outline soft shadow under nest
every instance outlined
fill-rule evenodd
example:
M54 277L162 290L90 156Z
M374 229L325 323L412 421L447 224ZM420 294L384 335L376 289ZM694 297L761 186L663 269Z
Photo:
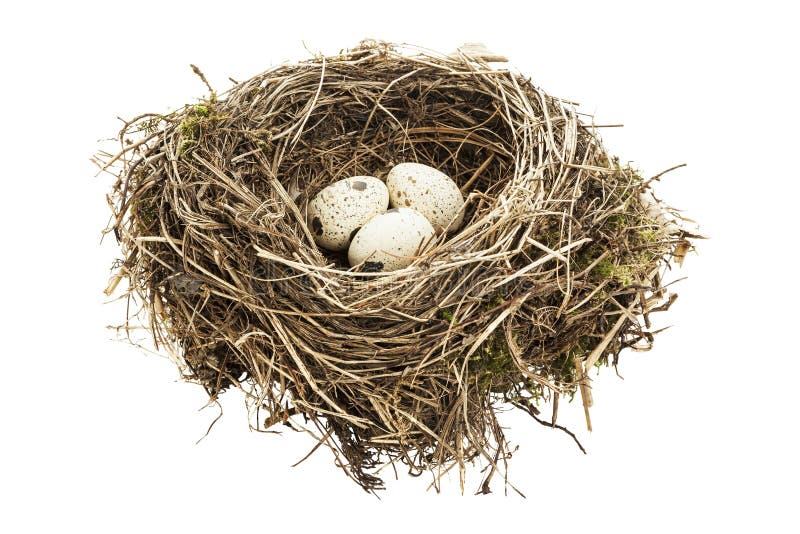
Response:
M104 155L104 165L118 177L109 201L115 216L112 228L123 252L109 291L126 278L133 317L143 312L156 343L171 350L187 377L202 384L213 399L232 384L245 392L260 429L280 423L310 431L331 448L343 470L367 491L383 487L375 471L386 462L405 463L411 475L431 471L438 489L438 476L457 465L462 479L466 463L481 456L489 466L480 488L485 492L495 471L503 473L509 447L495 414L506 405L520 408L543 424L554 427L558 399L580 392L586 408L591 404L586 375L594 365L615 361L623 347L647 348L652 340L647 313L670 304L660 279L676 254L685 254L690 234L653 213L640 199L650 185L637 172L609 158L592 127L582 124L572 106L541 91L520 75L493 67L479 57L400 51L391 45L372 43L339 55L278 67L168 115L147 114L128 122L120 135L121 153ZM331 182L354 174L384 177L392 164L412 160L437 167L453 178L465 193L468 208L464 226L454 235L438 235L435 246L406 269L388 273L361 273L347 269L346 260L316 247L303 215L307 200ZM553 420L538 418L541 403L554 403Z

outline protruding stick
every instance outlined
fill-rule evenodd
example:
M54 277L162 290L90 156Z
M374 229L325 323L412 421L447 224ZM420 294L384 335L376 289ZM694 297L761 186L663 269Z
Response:
M578 357L574 359L574 364L583 406L588 431L592 432L592 427L589 409L592 403L591 391L586 381L586 375L584 375L583 366L581 361Z

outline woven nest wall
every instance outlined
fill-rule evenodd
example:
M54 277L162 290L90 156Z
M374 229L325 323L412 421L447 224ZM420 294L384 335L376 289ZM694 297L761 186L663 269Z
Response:
M257 428L281 424L309 431L332 450L340 467L367 491L383 487L377 471L385 463L405 464L412 475L430 471L435 479L455 465L462 473L478 457L489 465L480 489L488 492L488 483L508 456L508 444L496 416L498 409L515 406L543 425L556 426L557 401L577 394L587 411L591 401L587 374L595 365L615 364L623 348L647 349L652 341L648 314L672 303L660 284L665 269L690 246L678 215L652 197L647 179L607 154L593 128L581 122L574 106L545 93L524 77L476 53L440 54L379 43L365 43L343 54L273 68L218 95L210 89L208 98L169 114L145 114L125 124L119 154L103 154L104 167L118 176L109 199L114 218L111 228L123 251L109 288L130 299L128 322L143 318L157 344L171 351L187 379L201 383L213 400L230 386L244 390ZM456 233L440 232L410 266L393 272L361 272L348 266L346 256L317 247L305 213L309 200L328 184L352 175L384 176L399 162L419 162L438 168L457 182L467 201L464 223ZM552 416L540 417L541 407L553 404Z

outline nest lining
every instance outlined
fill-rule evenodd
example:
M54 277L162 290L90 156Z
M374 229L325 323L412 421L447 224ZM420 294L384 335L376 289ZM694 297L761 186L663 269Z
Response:
M430 471L438 489L438 477L456 465L462 475L468 462L481 457L490 465L480 489L488 492L488 482L510 454L495 413L505 406L520 408L544 425L559 426L538 416L541 405L580 392L587 411L591 401L586 375L593 365L615 364L622 348L646 349L652 341L647 314L670 304L660 280L673 259L686 252L691 234L653 215L639 199L650 183L607 154L593 128L582 123L573 106L547 94L520 75L465 54L445 55L381 43L365 43L343 54L279 66L216 95L167 115L147 114L126 123L119 137L124 146L117 155L104 154L104 166L118 176L109 199L122 256L110 289L127 279L126 295L141 306L128 319L143 313L155 342L172 350L186 378L202 384L212 399L231 386L243 389L261 430L280 423L310 431L333 452L340 467L367 491L384 487L376 469L388 462L405 464L412 475ZM424 162L453 177L468 199L465 223L455 235L438 234L434 244L407 268L389 273L358 272L348 267L346 257L317 248L305 218L305 205L320 189L346 176L371 175L383 178L393 165L405 161Z

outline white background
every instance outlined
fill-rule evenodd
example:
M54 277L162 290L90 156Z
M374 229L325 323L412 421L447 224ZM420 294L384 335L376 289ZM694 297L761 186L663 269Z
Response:
M315 530L321 532L534 531L540 529L589 532L715 531L797 532L797 306L798 127L797 20L781 3L596 3L491 2L257 2L110 2L94 5L28 2L5 5L0 26L0 111L2 271L0 425L0 530L7 532L177 532ZM576 430L590 454L583 456L565 436L521 417L507 417L509 437L521 447L511 465L511 479L528 497L504 496L500 484L489 497L459 496L457 483L446 484L442 494L424 491L428 480L390 477L379 501L347 481L323 449L297 468L289 467L313 446L303 435L272 436L249 432L241 397L231 392L222 403L226 413L207 438L195 445L217 413L214 408L198 411L206 402L201 388L180 382L170 361L122 343L104 326L121 321L121 309L104 303L103 290L116 249L112 239L99 243L108 215L104 197L112 183L88 162L102 139L116 135L122 117L179 107L206 91L187 65L197 63L220 91L229 87L228 76L243 80L279 62L307 58L309 50L333 53L366 37L413 43L448 52L466 41L483 41L550 93L579 102L600 123L625 123L625 128L604 131L607 148L651 174L685 161L689 166L665 177L656 192L698 220L709 237L685 263L678 301L663 320L675 326L658 337L653 352L624 355L621 381L608 369L594 379L594 433L584 431L579 403L561 407L562 420Z

